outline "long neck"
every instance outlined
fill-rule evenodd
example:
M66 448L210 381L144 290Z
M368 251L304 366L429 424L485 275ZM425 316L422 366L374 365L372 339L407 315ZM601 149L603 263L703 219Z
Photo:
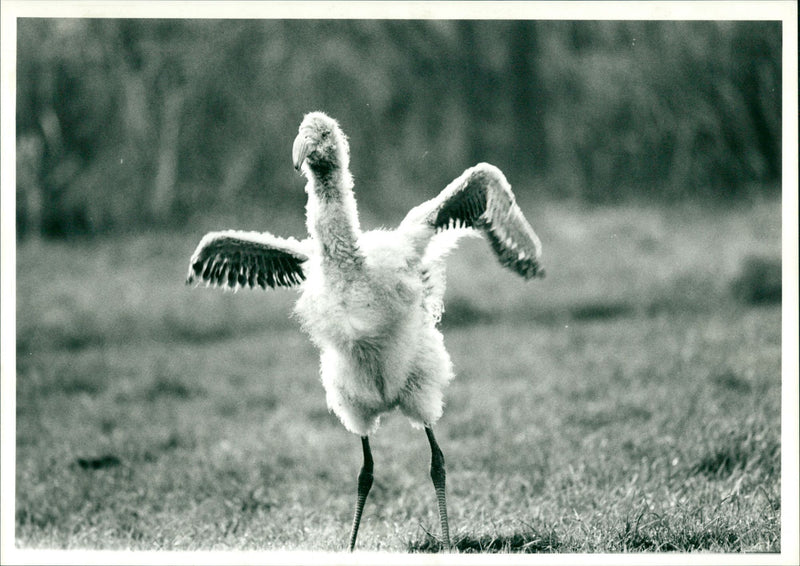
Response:
M352 177L347 170L331 170L321 174L310 174L307 186L308 197L307 210L307 226L309 233L316 242L325 267L332 267L343 271L361 266L363 258L357 244L360 230L356 204L352 188Z

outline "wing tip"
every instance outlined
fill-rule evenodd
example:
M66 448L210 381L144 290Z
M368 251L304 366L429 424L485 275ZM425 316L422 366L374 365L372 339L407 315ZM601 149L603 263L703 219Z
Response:
M542 267L537 265L532 271L525 275L525 280L538 279L544 279L546 276L546 270Z
M526 280L539 279L544 279L546 275L546 270L535 260L528 259L526 260L520 260L511 262L504 265L514 271Z

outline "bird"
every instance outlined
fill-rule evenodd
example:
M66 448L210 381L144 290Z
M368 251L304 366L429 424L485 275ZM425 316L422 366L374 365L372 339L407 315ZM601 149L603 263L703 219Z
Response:
M361 231L355 197L349 142L337 121L321 111L305 113L292 147L293 167L305 177L307 239L283 238L264 232L225 230L204 234L190 260L186 284L218 286L224 289L294 287L301 291L293 311L320 354L320 374L328 407L348 431L360 436L363 459L357 479L357 495L347 549L354 550L365 502L372 485L374 465L369 438L379 427L381 415L398 408L414 428L425 430L431 452L430 475L436 495L443 548L451 549L447 511L445 460L432 428L442 415L444 390L455 374L439 328L445 290L445 259L465 235L484 235L501 264L526 279L544 277L541 259L541 242L517 204L510 186L500 168L482 162L464 171L433 198L411 209L396 228Z

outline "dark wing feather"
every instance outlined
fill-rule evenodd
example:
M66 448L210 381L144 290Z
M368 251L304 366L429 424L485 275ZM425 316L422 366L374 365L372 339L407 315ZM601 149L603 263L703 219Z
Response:
M408 216L412 218L421 218L437 231L451 228L468 227L482 230L486 235L501 264L526 278L545 276L539 261L541 254L541 243L516 202L510 186L502 172L492 165L482 163L467 170L443 190L437 197L415 209Z
M262 288L279 286L290 287L299 284L305 277L302 265L308 258L303 242L292 239L278 238L267 233L247 232L229 230L208 233L203 238L192 256L186 282L190 284L202 282L213 285L233 288L258 286Z

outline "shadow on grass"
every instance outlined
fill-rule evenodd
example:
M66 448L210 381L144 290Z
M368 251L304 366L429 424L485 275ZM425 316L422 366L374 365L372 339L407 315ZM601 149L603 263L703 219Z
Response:
M503 312L488 307L477 299L461 296L446 298L442 326L446 328L498 322L497 320L534 322L547 325L562 324L567 321L590 322L691 312L703 312L731 307L731 299L749 307L780 305L782 298L782 266L780 257L747 256L741 260L740 271L721 286L717 280L704 272L689 272L676 275L663 284L655 284L647 291L622 298L604 297L575 297L573 301L557 304L523 304L514 309Z
M149 401L153 401L160 398L172 398L180 400L187 400L199 396L204 396L206 393L204 389L194 384L188 384L182 377L167 375L157 375L153 381L147 388L144 393L145 398Z
M121 462L120 458L112 454L106 454L101 456L86 458L80 457L75 460L75 464L80 468L84 470L97 470L111 468L120 466L122 462Z
M595 431L600 428L619 423L624 423L631 427L636 423L646 422L651 419L652 413L648 409L631 404L619 403L599 410L595 409L589 409L583 406L576 410L574 416L571 420L571 423L587 429L587 432Z
M689 468L689 475L701 475L711 479L723 479L731 476L735 471L758 467L770 473L779 473L781 446L772 436L750 432L731 435L727 438L719 439L713 446L709 446L704 454Z
M606 302L602 301L589 302L576 304L568 309L570 319L578 321L595 320L609 320L621 317L635 315L635 309L633 305L624 302L614 301Z
M726 370L712 375L710 379L713 384L721 389L721 390L735 393L746 394L750 393L753 388L749 381L742 377L732 370Z
M703 525L687 524L671 525L662 517L652 513L652 520L644 515L650 515L642 512L634 522L628 520L618 534L618 543L622 552L677 552L710 551L724 548L726 552L742 552L742 540L738 531L725 523L711 521Z
M463 327L483 323L490 323L497 319L497 313L491 312L481 305L476 304L476 302L464 297L456 296L446 300L441 323L442 328L450 328Z
M462 553L552 553L561 551L561 544L554 530L536 531L532 529L521 532L513 533L509 535L465 535L454 540L452 549ZM437 538L427 533L422 540L411 541L408 545L408 551L414 553L436 553L444 551L443 543Z
M45 320L35 323L17 324L16 347L18 353L46 351L59 351L76 352L113 345L128 345L132 343L155 341L179 344L207 344L245 337L279 329L283 330L294 326L294 322L282 313L273 317L253 315L249 318L243 314L244 307L229 311L213 305L203 309L177 306L162 313L156 307L135 313L129 312L130 306L105 306L99 303L94 313L69 305L50 309L46 315L39 315Z
M492 312L468 299L461 297L456 297L447 302L442 321L442 327L447 328L465 327L471 325L492 323L502 319L506 321L533 321L543 324L559 324L565 321L604 321L619 318L637 316L637 310L635 305L620 301L587 301L569 305L561 305L551 308L539 306L518 309L513 312Z

